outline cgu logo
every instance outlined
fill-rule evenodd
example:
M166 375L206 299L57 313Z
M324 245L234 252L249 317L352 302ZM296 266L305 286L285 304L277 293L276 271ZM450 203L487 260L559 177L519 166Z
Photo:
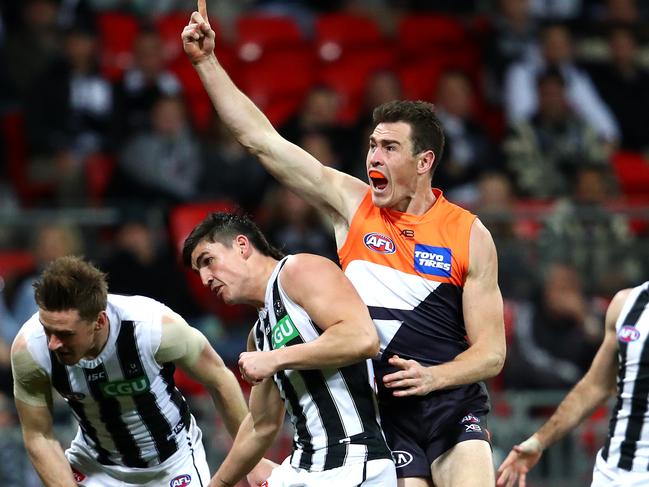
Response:
M187 474L185 474L176 477L170 481L170 487L185 487L190 485L191 481L191 476Z
M299 335L299 333L289 316L287 315L277 322L272 331L272 341L273 349L277 349L282 347Z
M401 468L406 466L412 462L413 456L409 452L396 450L392 451L392 455L396 468Z
M365 235L364 239L364 243L367 248L377 253L390 254L394 253L396 250L396 246L391 238L379 233L374 232Z
M640 332L633 326L626 325L619 330L618 336L619 340L626 343L632 342L638 340L640 337Z
M130 380L111 382L101 384L101 388L104 395L108 397L137 395L149 390L149 381L147 376L143 376Z

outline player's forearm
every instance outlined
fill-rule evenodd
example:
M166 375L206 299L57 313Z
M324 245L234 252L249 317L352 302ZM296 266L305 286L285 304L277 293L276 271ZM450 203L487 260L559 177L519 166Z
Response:
M69 463L65 457L60 445L56 440L41 436L32 438L25 438L25 447L32 463L42 482L45 487L76 487Z
M269 120L243 92L235 85L213 54L205 60L195 65L195 69L199 75L208 94L220 118L233 133L236 138L241 144L254 153L263 152L268 135L277 133Z
M438 384L437 389L445 389L462 385L470 384L491 378L499 374L503 367L505 356L505 352L498 347L473 345L464 352L460 354L452 361L435 366L429 367L429 373L433 374L434 379Z
M270 353L276 354L278 365L278 370L292 369L301 370L323 368L336 368L345 366L375 357L379 351L379 344L378 337L373 329L367 333L359 332L359 327L352 324L346 325L335 325L329 328L316 340L302 344L278 349Z
M235 438L241 424L249 411L237 380L229 370L219 380L219 384L207 387L230 435Z
M545 424L535 433L534 437L539 441L542 448L544 449L560 439L573 429L592 413L595 408L603 403L609 397L610 392L598 384L592 383L586 375L570 392L561 403L555 412Z
M255 425L250 414L244 420L229 453L211 480L210 487L231 487L235 485L255 467L262 458L265 451L269 448L275 437L278 429L272 425Z

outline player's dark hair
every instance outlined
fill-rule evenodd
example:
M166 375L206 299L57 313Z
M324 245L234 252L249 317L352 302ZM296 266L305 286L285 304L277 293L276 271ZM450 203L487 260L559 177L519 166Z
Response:
M106 309L108 288L106 275L91 264L78 257L66 256L57 259L50 263L33 285L37 305L42 309L49 311L60 311L77 310L81 319L85 321L95 321L99 313Z
M435 161L431 171L431 176L442 157L445 141L442 125L435 113L435 106L431 103L423 101L398 100L385 103L375 108L373 112L373 121L375 126L381 123L390 123L405 122L411 126L411 138L414 155L430 149L435 155Z
M262 254L279 260L284 257L281 251L271 246L257 225L247 216L233 213L219 212L212 212L206 218L193 229L189 236L185 239L182 252L183 264L188 267L192 266L191 255L201 241L217 242L229 246L237 235L245 235L254 247Z

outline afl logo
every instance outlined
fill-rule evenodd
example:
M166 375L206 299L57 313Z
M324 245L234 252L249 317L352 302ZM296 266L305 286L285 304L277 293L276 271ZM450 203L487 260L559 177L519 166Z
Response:
M367 248L375 252L385 254L391 254L396 251L396 247L392 239L382 234L373 232L365 235L364 238L364 243Z
M640 332L633 326L625 325L627 326L622 327L618 333L618 337L620 341L627 343L635 341L640 338Z
M170 487L185 487L190 485L191 481L191 476L187 474L183 474L185 475L180 475L171 480L170 485Z
M396 468L400 468L404 467L408 465L413 461L413 456L409 452L396 450L392 451L392 455L394 463Z

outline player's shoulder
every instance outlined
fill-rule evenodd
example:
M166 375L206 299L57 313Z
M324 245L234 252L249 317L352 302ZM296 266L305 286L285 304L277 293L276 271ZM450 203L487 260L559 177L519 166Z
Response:
M144 321L151 317L153 313L157 314L162 313L166 306L162 303L146 296L136 295L130 295L108 294L108 304L122 320L139 321Z
M287 259L282 269L281 274L282 283L289 281L304 282L311 280L317 280L319 274L339 270L338 266L329 259L319 255L304 253L292 255Z

